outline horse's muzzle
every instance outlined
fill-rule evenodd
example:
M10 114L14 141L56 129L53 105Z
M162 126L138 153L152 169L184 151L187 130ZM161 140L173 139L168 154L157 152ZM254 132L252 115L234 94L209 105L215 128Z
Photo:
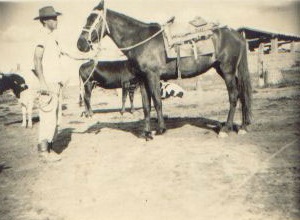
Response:
M77 47L79 51L84 52L89 52L90 50L90 46L85 38L80 37L77 42Z

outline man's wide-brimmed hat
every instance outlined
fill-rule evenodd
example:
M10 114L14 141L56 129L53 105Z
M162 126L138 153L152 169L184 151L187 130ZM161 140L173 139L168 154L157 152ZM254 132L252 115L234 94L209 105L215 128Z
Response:
M39 10L39 16L34 18L34 20L43 19L43 18L56 17L63 14L59 13L61 12L56 12L54 8L51 6L48 6L44 7L40 9Z

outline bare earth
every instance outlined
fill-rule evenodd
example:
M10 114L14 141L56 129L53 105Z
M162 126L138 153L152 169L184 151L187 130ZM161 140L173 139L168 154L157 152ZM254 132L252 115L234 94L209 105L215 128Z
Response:
M0 106L0 219L7 220L63 220L112 220L116 219L141 220L155 219L176 220L205 220L210 219L235 220L267 220L300 219L299 205L300 189L299 143L300 123L300 85L291 85L278 88L255 89L253 105L254 122L245 136L232 133L226 138L219 138L215 130L219 123L225 121L229 105L224 83L216 78L206 82L204 77L202 90L186 92L182 99L176 98L163 101L163 106L168 132L162 136L154 136L154 140L148 142L138 137L143 127L143 113L140 95L136 93L135 102L137 110L134 114L126 113L120 116L121 97L116 95L111 91L95 90L93 95L94 118L88 119L79 117L82 109L78 107L78 88L69 88L65 94L65 107L63 121L59 134L54 144L54 148L62 157L62 161L54 163L43 163L38 160L36 149L38 128L37 109L35 109L35 123L32 129L21 128L21 114L20 107L14 99L3 101ZM240 109L234 119L240 124ZM153 110L153 129L155 129L155 111Z

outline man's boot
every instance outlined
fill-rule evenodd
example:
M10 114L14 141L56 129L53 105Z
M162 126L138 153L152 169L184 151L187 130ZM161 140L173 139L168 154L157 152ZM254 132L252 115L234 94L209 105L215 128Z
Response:
M54 152L50 153L50 151L52 147L52 145L48 143L48 141L44 140L46 141L42 141L39 145L38 143L38 148L39 156L43 162L53 162L60 161L61 159L61 157L57 154Z

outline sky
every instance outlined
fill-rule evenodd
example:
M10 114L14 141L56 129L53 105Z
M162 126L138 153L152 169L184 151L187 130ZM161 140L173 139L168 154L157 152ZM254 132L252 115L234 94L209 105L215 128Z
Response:
M225 0L131 0L105 0L106 7L145 22L157 22L162 24L167 21L170 17L175 16L179 22L186 22L193 19L196 16L200 16L209 21L216 22L235 28L246 26L267 31L296 35L300 36L300 0ZM87 17L91 11L101 0L79 0L27 1L0 1L0 71L8 71L13 68L16 67L17 63L21 64L21 70L26 70L32 68L34 45L36 33L40 29L41 25L38 21L32 19L38 15L39 8L50 5L63 14L58 20L59 24L58 28L62 37L62 43L67 51L74 55L80 54L76 47L76 43L82 28L86 21ZM101 45L106 48L105 53L100 55L99 59L119 59L120 53L115 46L108 38ZM66 60L66 72L74 77L78 78L78 69L82 61L74 61Z

